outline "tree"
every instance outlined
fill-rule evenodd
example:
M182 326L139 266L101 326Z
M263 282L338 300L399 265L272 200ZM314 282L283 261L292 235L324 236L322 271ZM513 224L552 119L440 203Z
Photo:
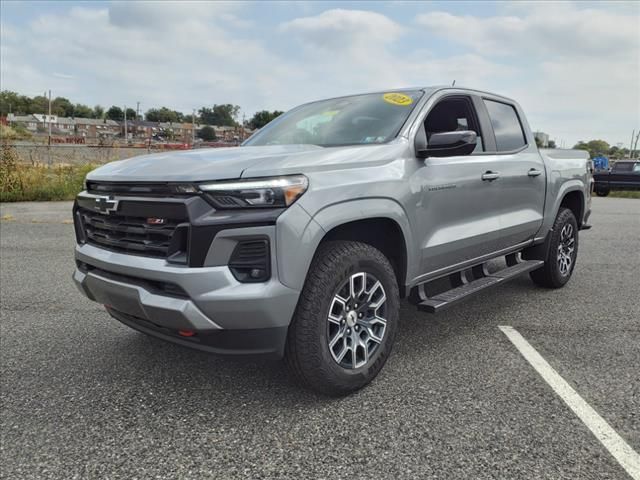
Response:
M588 142L581 141L572 148L576 149L585 150L589 152L591 158L601 155L604 155L608 153L610 147L608 143L602 140L592 140Z
M31 99L28 110L28 111L24 113L30 114L32 113L47 114L48 112L48 107L49 101L47 97L43 96L36 96Z
M161 107L160 109L153 108L147 111L145 115L146 120L156 122L182 122L184 117L183 113L165 107Z
M199 139L200 138L205 141L215 141L217 138L214 130L212 126L207 125L197 131L197 135Z
M203 123L208 125L225 126L236 126L238 125L235 119L240 109L239 105L225 104L219 105L215 104L212 108L205 107L201 108L198 112Z
M621 148L614 146L609 151L609 157L612 158L622 159L627 158L629 157L630 151L629 149L625 147Z
M103 107L99 105L95 105L93 111L94 109L94 113L93 117L97 119L101 119L103 118L105 114L104 109Z
M169 141L173 141L175 137L175 132L171 129L161 129L159 133L160 136Z
M74 107L72 103L66 98L62 97L56 97L52 102L51 111L52 115L56 115L62 117L70 117L74 115Z
M135 110L131 108L127 108L126 112L126 116L127 120L137 120L137 115Z
M535 136L534 138L536 145L538 148L542 148L543 147L543 143L540 137Z
M249 126L255 129L259 129L263 127L284 112L276 110L272 112L266 111L268 110L264 110L255 113L249 121Z
M4 90L0 92L0 115L5 116L9 113L12 113L18 115L25 115L31 113L30 109L31 105L31 99L28 97L9 90Z
M557 148L556 143L554 140L549 140L548 144L548 148L550 149L554 149Z
M606 155L610 158L617 158L620 153L620 149L616 146L611 146L608 151Z
M90 107L86 105L82 104L76 104L74 107L73 113L74 117L79 118L94 118L94 110Z
M122 121L124 118L124 114L123 110L119 107L114 105L109 108L106 112L106 118L112 120L118 121Z

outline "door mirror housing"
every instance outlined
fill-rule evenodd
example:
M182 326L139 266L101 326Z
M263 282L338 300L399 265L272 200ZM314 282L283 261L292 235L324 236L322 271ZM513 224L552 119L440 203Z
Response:
M433 133L427 143L426 134L423 127L416 137L415 146L416 154L419 158L438 157L447 157L452 156L467 155L473 152L476 148L477 136L476 132L470 130Z

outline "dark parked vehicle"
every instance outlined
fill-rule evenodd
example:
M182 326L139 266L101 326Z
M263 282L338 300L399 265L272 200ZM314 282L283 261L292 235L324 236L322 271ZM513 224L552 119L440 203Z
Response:
M637 160L619 161L614 164L610 172L597 172L593 175L595 184L594 187L596 195L604 197L608 195L611 190L640 190L640 161Z

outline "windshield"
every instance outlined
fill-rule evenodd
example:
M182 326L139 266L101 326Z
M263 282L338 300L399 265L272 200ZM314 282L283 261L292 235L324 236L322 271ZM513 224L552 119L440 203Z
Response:
M378 144L387 142L396 136L423 93L417 90L398 92L368 94L325 100L303 105L288 112L265 127L246 142L245 145L254 146L299 144L311 144L325 147L347 145Z

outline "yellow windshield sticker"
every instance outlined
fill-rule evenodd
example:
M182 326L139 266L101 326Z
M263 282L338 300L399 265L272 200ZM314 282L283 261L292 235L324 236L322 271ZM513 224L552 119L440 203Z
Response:
M340 112L338 110L334 110L332 111L326 111L321 114L324 116L334 116Z
M384 101L393 105L406 106L410 105L413 101L411 97L405 94L399 93L385 93L383 96Z

